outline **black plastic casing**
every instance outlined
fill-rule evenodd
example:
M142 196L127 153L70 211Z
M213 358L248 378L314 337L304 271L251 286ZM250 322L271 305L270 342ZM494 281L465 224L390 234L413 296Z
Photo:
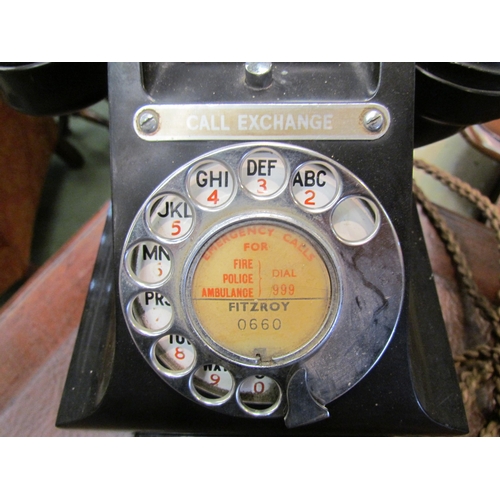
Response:
M111 224L107 226L62 399L57 424L62 427L121 429L165 435L261 435L290 436L341 435L454 435L468 433L468 428L426 250L412 197L414 65L409 63L323 64L278 64L275 70L279 76L282 67L291 75L286 84L276 78L269 89L259 90L248 88L244 82L244 65L233 63L203 65L118 63L109 65L109 83L113 203ZM322 153L347 167L368 186L383 205L394 225L400 241L405 265L406 286L402 312L391 342L378 363L355 387L328 405L330 417L318 423L288 430L282 419L236 418L226 416L189 401L174 391L155 374L137 350L127 329L119 302L112 300L124 242L133 219L146 198L172 171L204 153L232 143L228 141L147 142L138 137L132 125L136 110L149 103L174 104L229 102L287 102L287 100L305 102L373 102L384 105L390 112L391 124L384 137L371 141L292 141L297 145Z

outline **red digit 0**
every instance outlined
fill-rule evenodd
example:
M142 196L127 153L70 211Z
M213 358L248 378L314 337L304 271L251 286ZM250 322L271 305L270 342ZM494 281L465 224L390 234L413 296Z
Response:
M263 393L265 388L264 383L259 381L254 384L254 392L255 394L259 394Z

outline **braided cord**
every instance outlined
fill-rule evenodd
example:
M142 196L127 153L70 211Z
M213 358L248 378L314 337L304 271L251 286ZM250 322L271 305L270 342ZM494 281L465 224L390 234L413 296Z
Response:
M481 344L474 349L464 351L461 355L455 356L455 361L464 401L469 408L476 392L484 389L487 384L492 385L491 404L491 409L478 433L481 436L500 436L500 309L496 307L480 292L466 258L455 236L442 217L433 203L426 197L421 189L413 182L413 192L443 241L456 267L460 282L476 307L480 310L491 325L494 335L494 345ZM484 195L464 181L421 160L414 160L414 167L424 171L478 207L493 229L500 249L500 214L497 207ZM500 288L497 294L500 299Z

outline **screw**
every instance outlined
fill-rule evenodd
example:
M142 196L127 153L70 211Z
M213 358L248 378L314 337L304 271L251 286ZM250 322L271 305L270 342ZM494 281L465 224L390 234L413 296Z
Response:
M157 131L159 124L159 115L155 111L151 110L145 110L140 113L137 119L137 123L141 131L146 134L152 134Z
M384 117L380 111L372 109L366 112L363 117L363 124L368 131L373 132L378 132L382 127L384 123Z
M270 86L272 82L272 63L264 62L246 62L245 65L245 80L247 85L255 88L262 89L266 88Z

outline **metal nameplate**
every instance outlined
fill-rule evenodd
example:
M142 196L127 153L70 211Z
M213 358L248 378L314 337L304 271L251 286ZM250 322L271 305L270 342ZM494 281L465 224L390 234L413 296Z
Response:
M388 110L380 104L337 103L309 104L279 103L281 104L226 104L174 105L150 105L140 108L134 116L134 127L138 135L143 139L149 141L233 140L373 140L382 137L386 132L390 124L390 115Z

